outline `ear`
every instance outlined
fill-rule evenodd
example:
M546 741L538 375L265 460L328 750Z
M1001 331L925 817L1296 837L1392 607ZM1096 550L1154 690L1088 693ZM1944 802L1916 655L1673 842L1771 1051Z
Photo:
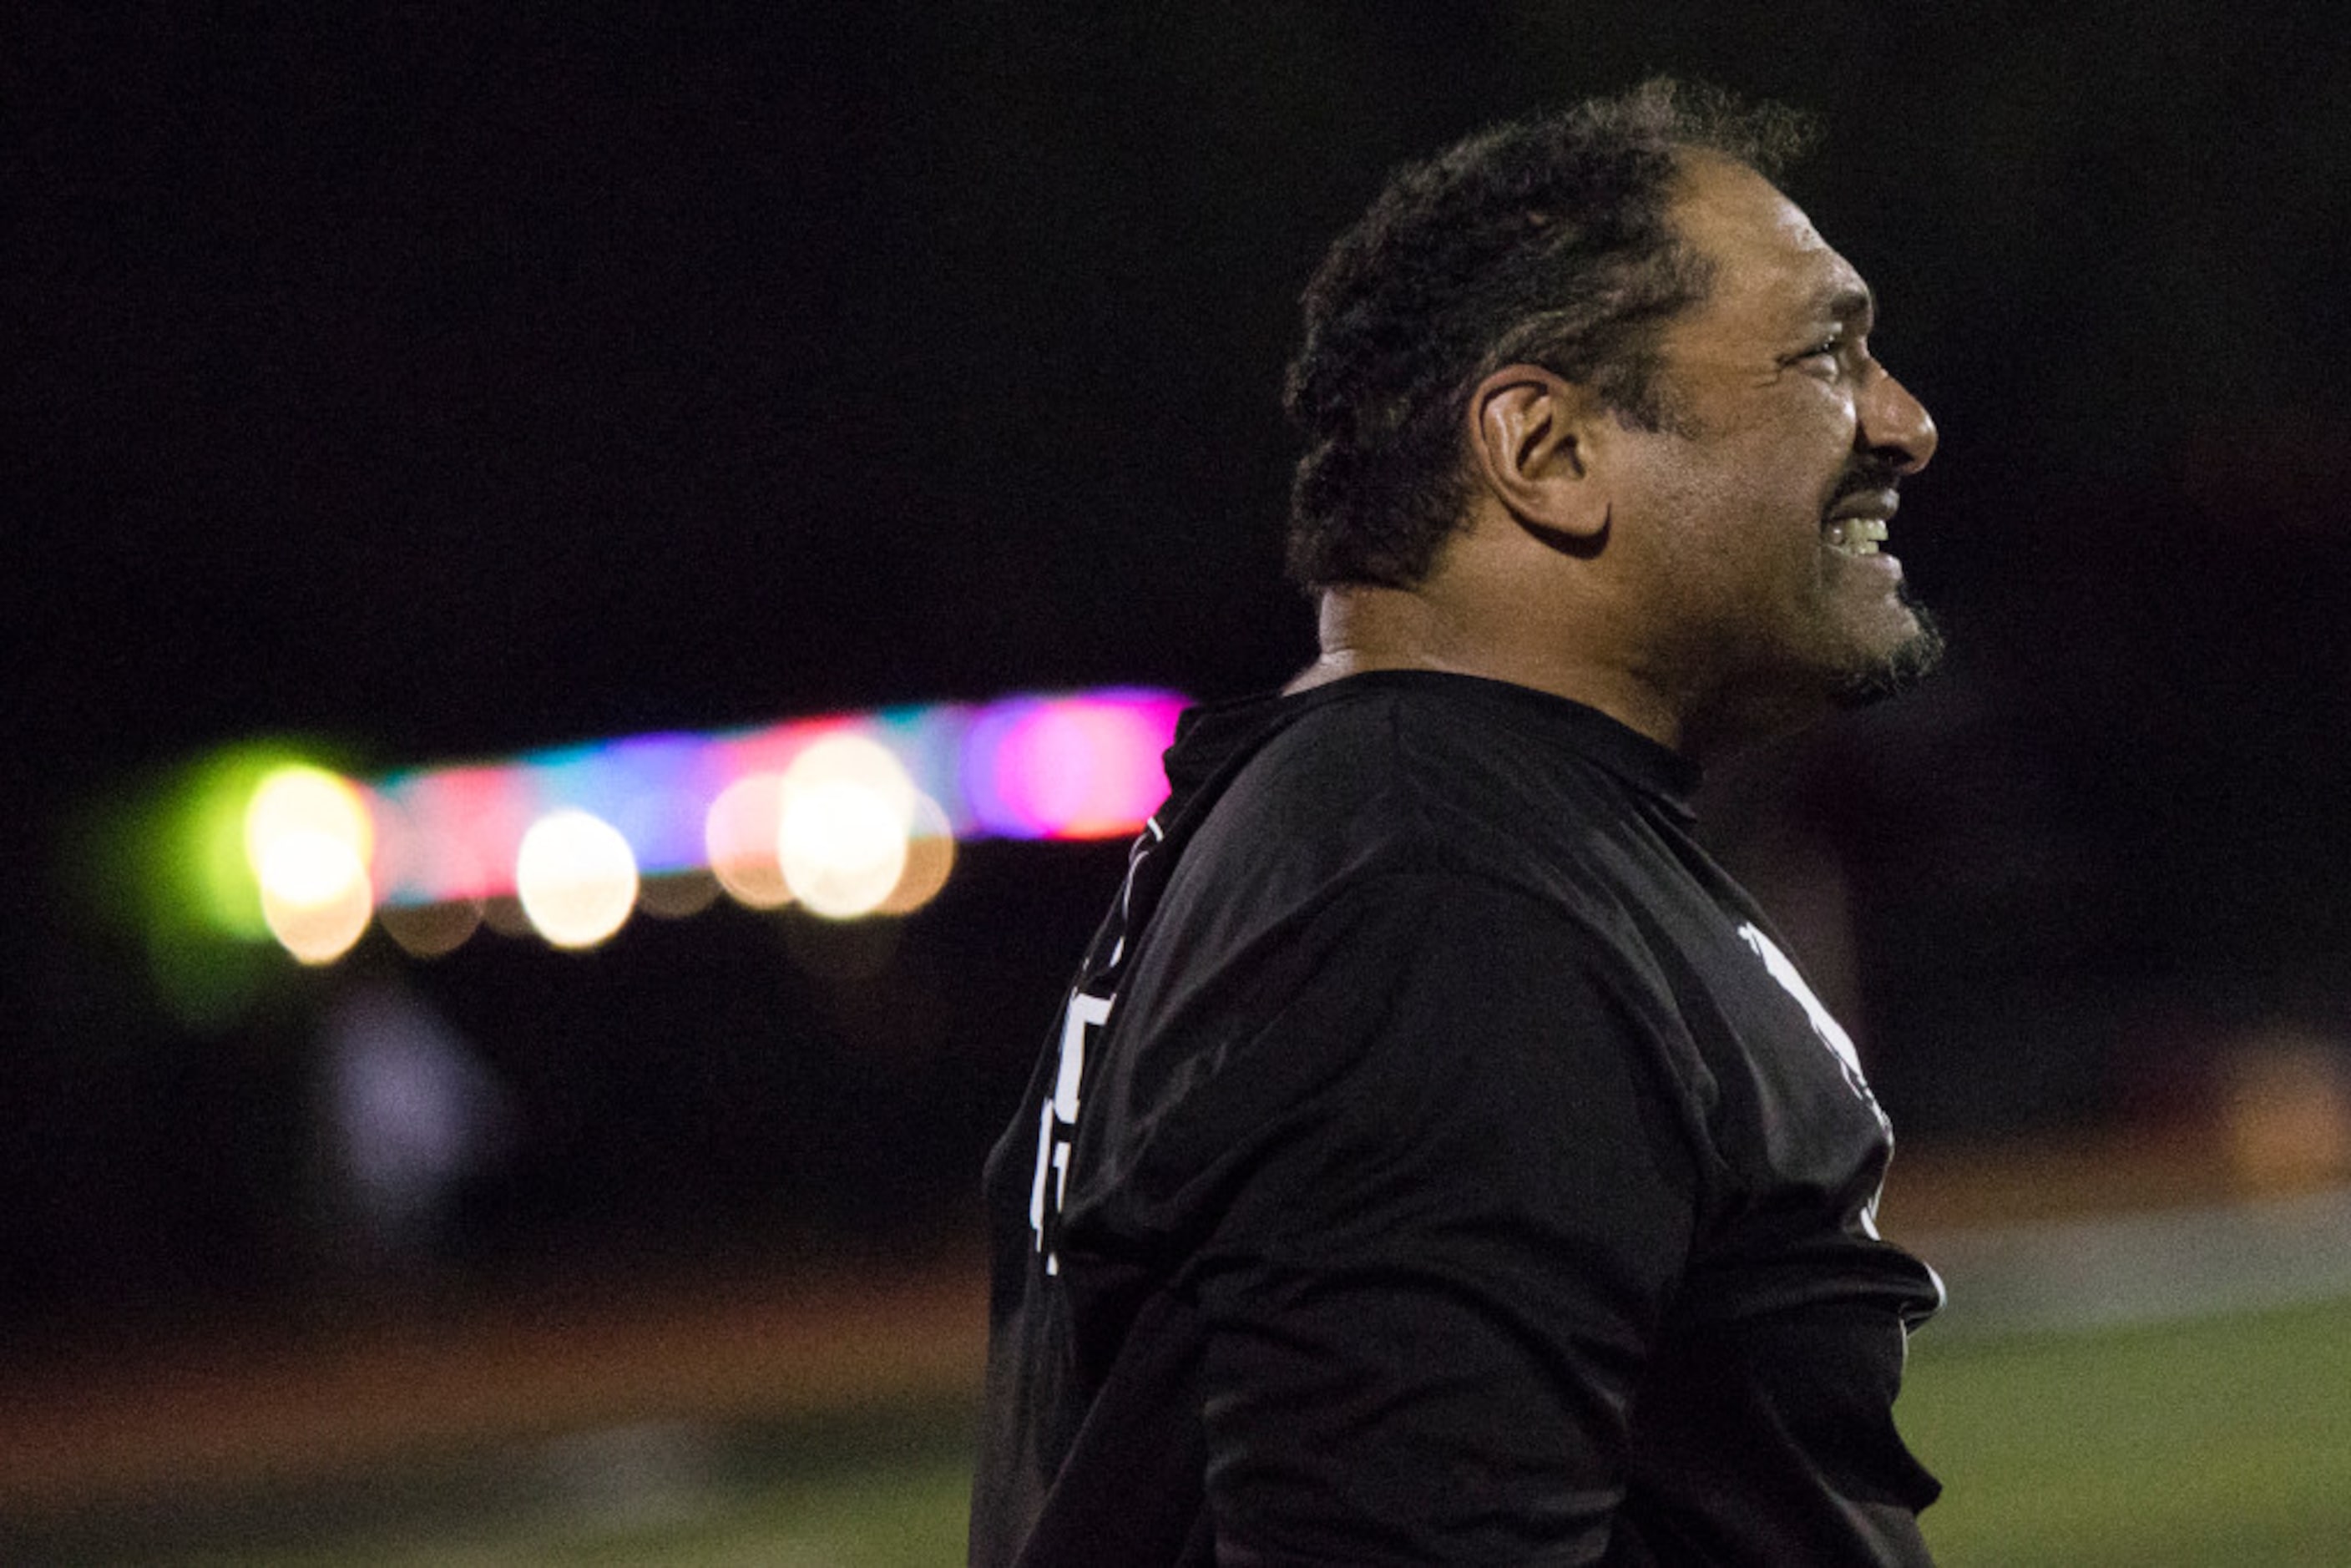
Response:
M1469 448L1475 468L1486 486L1518 521L1544 537L1591 546L1599 542L1609 522L1608 497L1596 468L1604 414L1593 392L1538 365L1512 364L1497 371L1479 382L1469 401Z

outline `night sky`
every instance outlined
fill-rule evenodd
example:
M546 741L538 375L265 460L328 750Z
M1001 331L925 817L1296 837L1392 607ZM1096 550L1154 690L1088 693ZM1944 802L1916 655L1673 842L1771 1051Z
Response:
M1791 189L1882 295L1877 351L1938 414L1941 455L1907 489L1895 544L1959 648L1938 689L1762 758L1722 817L1762 866L1790 843L1839 865L1857 915L1858 991L1896 1114L1957 1134L2129 1111L2213 1032L2281 1015L2349 1032L2351 553L2343 260L2351 241L2351 29L2325 6L1712 5L815 7L36 6L0 25L6 302L0 459L12 697L0 1141L12 1146L16 1301L71 1297L89 1246L169 1228L157 1192L200 1191L185 1224L266 1244L268 1164L239 1161L299 1120L298 1046L320 993L204 1040L158 1019L74 861L72 827L98 802L220 743L294 735L381 768L643 730L741 725L844 707L1123 682L1219 695L1275 685L1311 652L1311 615L1277 571L1290 447L1277 402L1300 287L1387 167L1490 120L1671 69L1817 110L1828 141ZM597 958L474 955L413 977L539 1109L541 1158L501 1199L507 1216L585 1212L701 1144L698 1193L808 1195L860 1160L930 1197L967 1187L966 1162L1007 1106L1116 853L996 849L860 977L825 982L748 916L631 934ZM760 1172L778 1124L810 1148L801 1186ZM894 1083L889 1115L845 1130L841 1107Z

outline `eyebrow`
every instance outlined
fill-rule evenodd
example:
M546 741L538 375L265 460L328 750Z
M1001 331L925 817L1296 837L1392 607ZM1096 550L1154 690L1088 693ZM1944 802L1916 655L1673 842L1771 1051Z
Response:
M1874 324L1876 306L1874 292L1865 284L1834 285L1816 298L1813 306L1818 312L1848 326L1857 323L1865 327Z

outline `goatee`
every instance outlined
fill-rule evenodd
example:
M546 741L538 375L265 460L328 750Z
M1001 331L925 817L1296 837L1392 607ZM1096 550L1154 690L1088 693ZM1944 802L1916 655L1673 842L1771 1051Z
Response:
M1906 585L1897 591L1915 622L1915 631L1873 665L1850 673L1836 693L1842 706L1858 707L1897 695L1915 687L1941 664L1947 647L1943 634L1932 614L1910 601Z

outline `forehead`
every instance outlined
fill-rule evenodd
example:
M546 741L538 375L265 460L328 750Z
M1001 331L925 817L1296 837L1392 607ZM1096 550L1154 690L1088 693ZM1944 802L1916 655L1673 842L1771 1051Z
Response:
M1869 291L1857 271L1822 237L1804 213L1760 174L1742 164L1706 153L1687 157L1672 210L1676 226L1685 241L1714 263L1714 279L1705 302L1687 319L1691 326L1747 326L1764 330L1823 316L1867 315Z

